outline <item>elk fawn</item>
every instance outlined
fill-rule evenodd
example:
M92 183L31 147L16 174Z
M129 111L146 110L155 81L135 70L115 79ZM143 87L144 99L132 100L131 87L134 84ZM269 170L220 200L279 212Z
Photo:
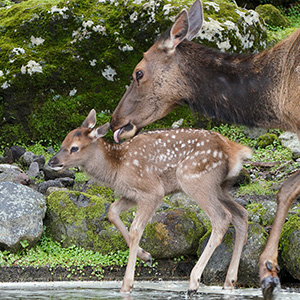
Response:
M199 286L201 275L208 261L216 247L220 244L231 221L236 231L236 236L233 254L225 282L225 288L231 288L237 280L238 267L243 246L247 239L247 232L248 224L247 211L241 206L232 200L227 191L227 182L241 171L243 160L251 158L251 151L248 147L232 142L218 133L204 130L186 129L175 129L144 132L121 144L109 144L100 138L105 136L110 127L108 123L97 128L93 129L96 123L96 110L92 110L80 127L70 132L63 141L60 151L50 159L49 166L57 170L69 167L81 166L89 176L117 191L122 197L110 206L108 217L121 233L129 246L129 258L121 290L128 293L133 287L135 263L137 257L151 264L152 256L138 245L145 227L161 203L164 196L174 192L182 191L191 196L206 213L210 218L212 226L212 233L207 246L191 273L189 289L189 294L195 293ZM120 218L120 213L136 205L137 211L129 233Z

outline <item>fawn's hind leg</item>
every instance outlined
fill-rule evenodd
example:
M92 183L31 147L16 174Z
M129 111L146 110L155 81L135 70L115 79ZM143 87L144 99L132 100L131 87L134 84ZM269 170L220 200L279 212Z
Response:
M198 290L202 273L210 258L217 246L219 246L230 224L232 216L230 212L223 205L219 200L218 192L220 189L220 183L218 179L218 172L211 172L206 174L200 174L197 176L189 176L186 174L178 177L182 188L185 193L191 196L210 218L212 228L212 232L207 245L204 250L197 263L191 272L188 293L190 295L194 294Z
M237 279L239 264L244 244L246 243L248 234L248 214L247 210L240 205L234 201L232 199L229 195L227 191L225 184L220 192L220 200L223 205L229 210L232 216L232 223L235 229L235 242L231 260L227 273L224 285L224 289L231 289L236 284Z

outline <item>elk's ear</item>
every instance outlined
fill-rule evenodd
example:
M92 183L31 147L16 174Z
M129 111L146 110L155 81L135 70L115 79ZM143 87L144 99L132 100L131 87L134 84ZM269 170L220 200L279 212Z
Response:
M96 119L96 111L93 109L92 109L82 124L81 127L84 127L92 129L96 124L97 120Z
M203 13L202 4L200 0L196 0L188 12L184 8L177 17L174 24L170 28L169 36L165 39L159 47L169 50L170 52L174 51L178 44L179 44L185 39L192 40L202 27L203 21Z
M204 19L203 15L203 11L202 4L200 0L196 0L193 4L189 11L188 10L189 29L187 34L186 39L190 41L191 40L194 38L201 28L203 24L203 19Z
M183 41L185 39L188 32L189 25L188 22L188 14L186 10L184 8L177 17L175 21L175 22L170 29L169 37L163 42L163 48L165 48L170 51L174 51L177 45Z
M107 123L99 127L94 129L89 135L93 138L98 139L105 136L110 128L110 123Z

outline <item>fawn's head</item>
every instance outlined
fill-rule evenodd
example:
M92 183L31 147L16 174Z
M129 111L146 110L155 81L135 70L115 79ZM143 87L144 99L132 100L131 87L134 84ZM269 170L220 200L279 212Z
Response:
M88 158L89 149L98 139L106 135L111 125L108 123L94 129L96 122L96 113L94 109L92 109L89 114L80 127L68 133L62 144L61 148L58 153L53 156L48 163L51 168L58 171L59 170L70 167L82 166Z

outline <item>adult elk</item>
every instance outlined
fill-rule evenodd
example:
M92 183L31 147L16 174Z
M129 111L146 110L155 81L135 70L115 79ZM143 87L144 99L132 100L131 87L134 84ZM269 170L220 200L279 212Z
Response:
M138 246L139 242L146 225L161 203L164 195L179 191L183 191L192 197L210 218L212 225L212 233L207 245L200 258L191 273L189 291L190 295L195 293L199 286L201 274L214 250L221 242L231 221L234 225L236 232L235 244L224 287L231 288L237 279L238 268L243 245L247 241L248 215L246 210L241 206L233 201L227 192L227 184L230 179L238 174L242 166L243 160L251 157L251 150L247 147L232 142L216 132L192 129L164 130L152 131L141 134L119 145L115 144L110 144L101 139L107 132L109 128L109 123L93 129L96 123L96 113L93 109L80 127L70 132L66 137L59 152L50 159L49 166L57 170L69 167L80 166L94 179L115 189L122 197L110 206L108 216L110 220L120 231L129 247L129 258L121 290L128 293L133 287L135 263L137 257L151 264L151 255ZM120 218L120 213L136 205L137 211L129 233Z
M300 139L300 29L286 39L269 50L253 55L237 55L225 53L191 42L193 38L201 28L203 21L202 5L200 0L196 0L188 12L184 10L179 14L175 22L144 55L143 59L135 68L133 74L133 81L119 103L112 116L111 127L114 132L115 140L131 137L144 126L163 117L177 106L188 104L191 110L228 122L268 128L279 128L296 132ZM272 299L280 283L278 277L277 251L280 234L289 208L294 199L300 194L300 173L297 173L284 183L277 197L278 207L274 223L265 249L260 258L260 278L265 299Z

